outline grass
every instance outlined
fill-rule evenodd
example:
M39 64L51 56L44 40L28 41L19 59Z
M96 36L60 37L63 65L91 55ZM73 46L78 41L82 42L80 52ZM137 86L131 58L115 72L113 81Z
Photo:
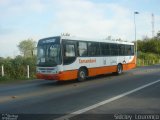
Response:
M24 77L16 79L11 78L6 76L2 77L0 77L0 84L5 83L15 83L23 81L35 79L35 77L28 78Z
M148 66L156 64L159 64L160 61L158 60L146 60L138 59L137 64L137 66Z

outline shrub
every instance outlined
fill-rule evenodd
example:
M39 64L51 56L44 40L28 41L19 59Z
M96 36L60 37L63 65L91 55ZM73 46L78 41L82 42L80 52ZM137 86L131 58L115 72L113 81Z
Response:
M25 58L21 56L17 56L17 57L13 59L11 58L0 58L0 66L2 66L3 64L4 68L4 72L5 76L0 78L0 80L5 79L26 79L27 77L27 65L31 66L30 67L30 78L35 78L36 66L36 57ZM0 71L1 73L1 69Z

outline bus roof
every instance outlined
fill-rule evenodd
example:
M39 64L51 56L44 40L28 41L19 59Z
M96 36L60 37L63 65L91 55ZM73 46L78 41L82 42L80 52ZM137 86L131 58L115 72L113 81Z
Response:
M71 40L80 41L89 41L102 42L111 43L124 44L134 45L134 43L130 42L122 41L118 41L114 40L116 41L104 39L97 39L93 38L95 39L89 38L84 38L76 37L72 36L74 37L70 36L60 36L62 40L63 39Z
M104 39L98 39L92 38L94 39L90 38L84 38L80 37L68 36L54 36L52 37L44 38L39 40L39 42L41 42L48 39L56 38L57 40L57 38L62 39L70 40L77 41L87 41L98 42L111 43L124 44L134 45L134 43L130 42L122 41L118 41L114 40L116 41Z

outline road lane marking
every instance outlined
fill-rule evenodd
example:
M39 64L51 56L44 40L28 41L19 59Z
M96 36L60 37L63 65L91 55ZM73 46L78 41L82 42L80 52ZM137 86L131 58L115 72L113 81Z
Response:
M121 94L117 96L113 97L109 99L107 99L103 101L98 103L85 108L79 110L71 113L67 115L54 119L55 120L69 120L69 118L73 117L86 112L90 110L94 109L98 107L111 102L126 96L133 93L145 88L152 85L157 83L160 82L160 78L159 80L152 82L137 88L127 92Z

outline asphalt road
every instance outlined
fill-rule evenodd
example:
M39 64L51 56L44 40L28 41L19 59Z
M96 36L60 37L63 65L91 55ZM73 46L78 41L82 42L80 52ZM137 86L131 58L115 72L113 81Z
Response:
M33 118L34 119L39 115L38 119L59 119L63 118L76 119L86 119L90 117L93 119L102 119L101 117L106 115L114 119L118 119L118 117L124 117L128 118L125 116L117 116L123 114L160 114L160 65L156 65L152 66L146 67L141 67L125 72L119 76L115 76L111 74L104 75L92 78L90 78L83 82L69 81L60 83L56 81L34 80L28 81L11 84L0 84L0 108L1 118L7 117L7 113L11 117L16 117L11 115L19 115L18 117L22 119L29 119ZM160 120L160 116L155 116Z

